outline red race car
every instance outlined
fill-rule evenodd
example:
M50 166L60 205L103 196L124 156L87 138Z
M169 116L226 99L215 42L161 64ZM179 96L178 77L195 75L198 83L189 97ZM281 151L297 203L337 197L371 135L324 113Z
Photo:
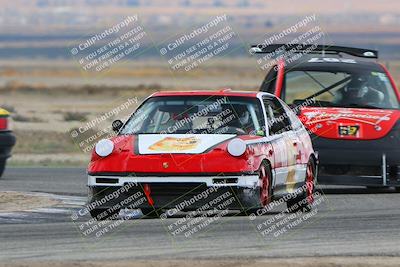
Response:
M114 138L101 140L95 147L88 169L89 207L91 215L97 219L105 219L115 215L123 208L140 208L144 214L160 215L163 210L185 211L219 209L248 211L265 206L273 199L286 197L287 205L292 210L309 210L312 202L317 161L308 132L294 113L280 100L271 94L259 92L236 92L229 89L220 91L176 92L158 92L146 99L126 122L117 121L113 122L113 130L119 133ZM217 201L228 195L232 196L231 201L226 200L223 205ZM138 199L141 195L145 201Z
M298 113L301 120L308 129L312 137L314 147L318 154L320 159L318 182L322 184L357 185L376 187L381 187L393 186L400 190L400 94L391 76L385 66L372 60L378 58L378 52L373 50L334 46L286 44L276 44L267 46L253 46L250 52L269 54L279 51L289 51L293 53L303 53L299 60L287 64L280 58L268 73L262 85L260 90L271 93L281 98ZM304 56L305 51L311 51L310 55Z

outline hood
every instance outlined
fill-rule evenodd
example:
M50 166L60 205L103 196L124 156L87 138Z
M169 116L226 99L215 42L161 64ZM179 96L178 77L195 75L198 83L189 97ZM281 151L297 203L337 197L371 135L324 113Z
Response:
M378 139L384 137L389 133L400 117L400 110L368 109L320 107L305 107L301 109L299 117L303 123L311 133L321 137L333 139L346 139L367 140Z
M191 173L236 173L246 171L254 171L251 163L248 159L248 153L243 154L243 156L235 157L229 154L227 150L227 146L230 140L236 137L241 139L246 142L252 143L258 140L262 140L262 137L242 136L237 136L233 134L220 135L214 134L195 134L191 135L187 134L182 135L176 134L167 135L157 134L142 134L138 135L123 135L115 137L111 139L114 143L114 147L113 151L109 156L102 158L98 156L93 152L91 161L88 168L88 173L115 173L158 174L166 175L169 173L175 174L180 173L187 175Z

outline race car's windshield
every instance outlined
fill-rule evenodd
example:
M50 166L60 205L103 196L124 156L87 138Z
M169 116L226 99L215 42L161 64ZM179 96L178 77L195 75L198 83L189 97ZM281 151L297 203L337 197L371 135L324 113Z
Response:
M340 107L372 108L385 109L399 109L399 102L389 79L385 73L373 71L342 72L294 70L290 71L286 74L286 80L285 101L289 104L293 104L297 105L308 99L307 104L313 106Z
M237 134L241 135L246 134L251 134L264 135L262 126L264 122L260 103L258 99L242 97L208 96L167 96L163 97L152 97L142 104L121 130L120 134Z

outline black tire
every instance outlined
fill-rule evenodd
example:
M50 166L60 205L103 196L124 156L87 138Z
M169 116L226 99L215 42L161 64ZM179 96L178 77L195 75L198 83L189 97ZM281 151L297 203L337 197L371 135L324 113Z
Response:
M0 162L0 178L1 178L4 172L6 163L6 159L1 159Z
M260 187L260 199L259 204L260 206L256 208L250 208L245 210L241 210L238 214L240 216L246 216L252 214L256 214L257 212L260 208L264 208L266 206L271 202L273 193L272 188L272 173L270 165L267 162L263 161L260 167L259 173L260 177L260 179L262 179L261 174L261 169L264 168L268 180L268 184L266 192L268 197L263 199L261 195L263 190Z
M90 210L90 215L91 213L92 218L96 219L97 221L110 220L118 218L118 215L120 211L120 209L111 212L106 208L100 208L98 209L94 209Z
M400 193L400 187L395 187L395 191L399 193Z
M142 208L141 211L143 215L144 216L148 218L160 218L159 212L160 212L162 211L158 211L153 208Z
M299 211L304 212L310 212L312 209L312 201L310 198L310 194L312 195L315 191L316 164L313 159L310 159L307 165L306 180L305 178L307 190L302 192L296 197L288 199L287 204L288 211L292 213L295 213ZM311 182L308 177L309 171L309 167L312 172L313 175L312 180L312 189L308 190L308 186L307 182Z
M366 186L367 189L372 190L376 190L382 187L379 186Z

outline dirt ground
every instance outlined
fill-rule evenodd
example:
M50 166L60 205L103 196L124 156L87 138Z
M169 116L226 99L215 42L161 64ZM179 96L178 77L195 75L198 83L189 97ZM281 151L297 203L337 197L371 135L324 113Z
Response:
M26 193L6 191L7 192L0 192L0 212L13 212L18 211L29 210L39 208L52 206L58 204L58 201L49 198L44 196L37 195Z

